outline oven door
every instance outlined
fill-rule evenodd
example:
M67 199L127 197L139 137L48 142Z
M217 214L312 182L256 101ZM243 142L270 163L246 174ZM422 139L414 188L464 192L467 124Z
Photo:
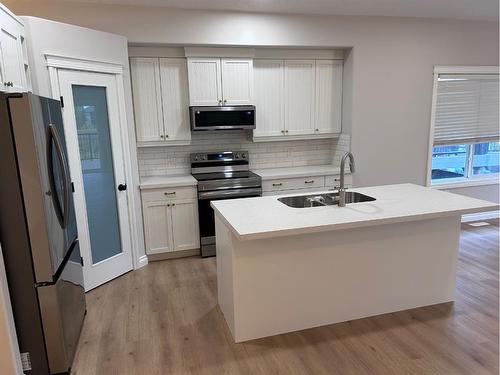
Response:
M191 128L193 131L214 130L242 129L255 129L255 106L222 106L220 107L190 107L190 116Z
M211 201L228 199L232 199L254 197L260 197L262 192L261 188L247 188L245 189L236 189L221 191L198 192L198 199L199 223L200 234L201 250L202 257L216 256L215 237L215 223L214 212L210 204Z

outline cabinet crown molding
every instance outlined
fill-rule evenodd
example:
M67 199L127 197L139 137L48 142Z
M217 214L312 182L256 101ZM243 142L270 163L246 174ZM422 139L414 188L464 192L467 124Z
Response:
M240 58L253 58L255 55L255 48L225 47L185 47L185 57L217 57Z

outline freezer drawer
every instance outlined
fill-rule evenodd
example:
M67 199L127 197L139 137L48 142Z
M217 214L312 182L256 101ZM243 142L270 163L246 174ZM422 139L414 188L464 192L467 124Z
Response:
M84 294L82 267L79 261L79 249L77 244L73 250L72 255L68 261L56 283L52 285L39 287L37 288L46 347L50 370L52 374L66 372L70 369L75 353L86 310L85 293Z

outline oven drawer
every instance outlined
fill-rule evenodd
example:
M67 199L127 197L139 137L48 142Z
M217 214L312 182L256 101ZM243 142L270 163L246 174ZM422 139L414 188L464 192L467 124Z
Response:
M262 182L263 191L276 191L296 189L300 189L323 188L325 185L325 176L314 176L312 177L290 178L284 179L268 180Z
M175 199L182 199L197 198L197 191L196 187L173 187L171 188L149 189L142 191L142 200L146 202L166 200Z

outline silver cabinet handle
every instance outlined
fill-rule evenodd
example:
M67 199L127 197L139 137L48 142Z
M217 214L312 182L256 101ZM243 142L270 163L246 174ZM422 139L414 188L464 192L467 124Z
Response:
M160 138L163 139L163 135L160 135Z
M224 98L223 103L226 104L227 102L226 98L225 100Z
M169 135L168 134L164 137L169 138Z
M284 135L285 131L285 130L281 130L281 131Z
M46 152L50 191L52 192L50 195L52 199L57 218L62 228L67 228L70 206L71 186L69 167L64 150L63 145L59 137L57 130L53 124L49 124L47 128L47 147ZM57 189L55 184L53 160L52 143L55 144L56 156L60 164L63 182L63 205L62 208L59 199L57 196Z
M175 206L175 203L173 203L172 206Z
M286 130L285 129L285 133L288 133L290 131Z
M315 129L316 132L320 131L318 130L320 129Z
M174 192L164 192L164 195L175 195L176 194L175 190Z
M304 181L305 184L309 184L314 183L314 180L308 180Z
M284 184L280 183L273 183L272 186L281 186Z
M218 100L219 106L222 102L222 100Z

